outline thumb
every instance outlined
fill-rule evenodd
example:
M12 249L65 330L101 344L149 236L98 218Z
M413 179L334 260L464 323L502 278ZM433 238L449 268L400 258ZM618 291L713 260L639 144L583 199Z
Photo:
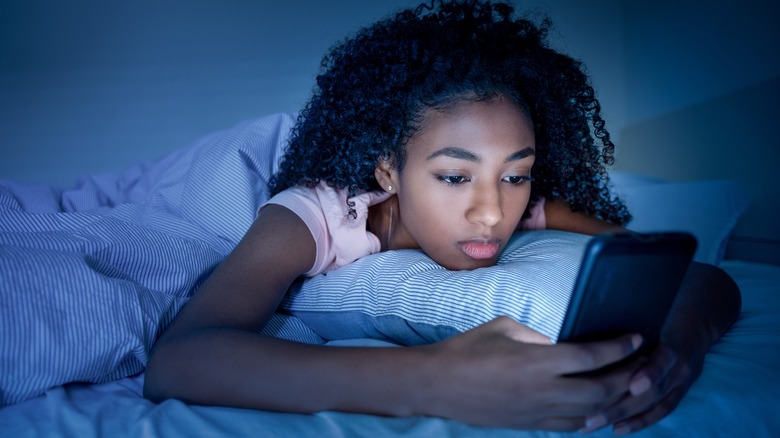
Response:
M506 336L515 341L526 343L546 345L551 345L552 343L550 338L539 332L506 316L502 316L495 319L494 321L501 329Z

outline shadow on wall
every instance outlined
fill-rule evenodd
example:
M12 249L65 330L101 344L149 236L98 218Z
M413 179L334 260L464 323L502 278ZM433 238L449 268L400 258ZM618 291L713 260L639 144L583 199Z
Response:
M750 259L752 254L764 254L763 260L780 259L780 230L777 226L777 219L780 215L780 185L774 182L780 157L780 143L775 125L780 118L780 108L775 101L780 94L780 76L771 80L628 127L621 134L622 142L615 170L638 172L675 181L703 179L733 179L742 183L751 197L751 203L735 229L727 256Z

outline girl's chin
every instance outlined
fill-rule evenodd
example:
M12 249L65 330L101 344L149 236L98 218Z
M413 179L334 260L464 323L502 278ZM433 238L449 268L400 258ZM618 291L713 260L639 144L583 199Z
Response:
M485 258L481 259L469 258L465 260L460 260L456 262L451 263L447 262L436 262L450 271L455 271L472 270L480 268L493 266L496 264L498 257L494 257L492 258Z

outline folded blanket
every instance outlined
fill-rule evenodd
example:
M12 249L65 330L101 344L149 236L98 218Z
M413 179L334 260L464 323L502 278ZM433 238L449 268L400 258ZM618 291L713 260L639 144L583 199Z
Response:
M0 405L18 402L45 392L48 388L74 381L103 382L143 371L153 342L191 294L240 239L254 219L258 207L267 197L267 183L277 166L294 118L281 114L242 123L231 129L212 134L159 160L138 164L116 175L89 176L79 181L74 188L64 189L44 185L0 181ZM298 322L277 315L266 330L274 335L310 343L323 341Z

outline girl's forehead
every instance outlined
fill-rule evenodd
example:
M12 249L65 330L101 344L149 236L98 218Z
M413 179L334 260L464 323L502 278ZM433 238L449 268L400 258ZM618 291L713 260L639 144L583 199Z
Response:
M487 114L499 114L503 113L513 117L523 118L526 121L530 121L526 111L510 99L502 95L487 99L478 99L475 95L473 98L465 97L443 105L434 107L429 107L422 110L419 124L415 132L419 132L423 131L430 126L432 122L447 124L455 124L464 120L478 118Z
M533 129L530 122L523 111L509 99L493 99L484 101L465 100L457 102L444 108L431 108L426 110L420 128L408 139L406 152L408 157L424 155L428 149L459 146L467 148L517 150L535 146Z
M443 107L428 108L424 110L419 124L412 137L418 136L433 130L461 130L466 129L470 126L477 127L497 123L507 123L515 125L530 125L530 120L524 110L509 99L501 97L488 100L469 100L465 99L454 102Z

